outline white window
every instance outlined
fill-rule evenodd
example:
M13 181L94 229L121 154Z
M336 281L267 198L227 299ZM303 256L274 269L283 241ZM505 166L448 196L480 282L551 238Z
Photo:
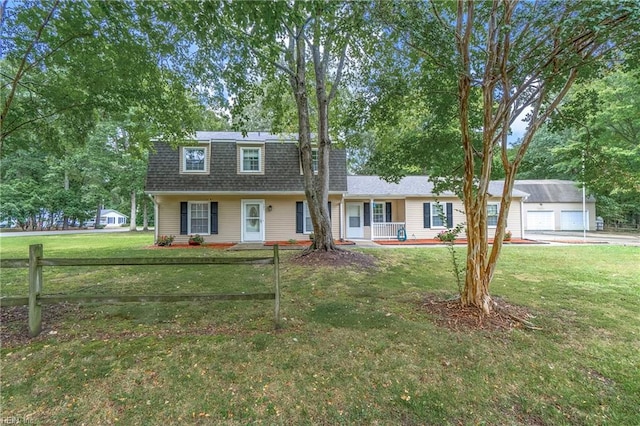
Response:
M385 209L384 211L385 204L383 203L373 203L372 216L373 222L376 223L384 223L385 221Z
M498 218L498 204L488 204L487 207L487 221L488 227L495 227L497 226Z
M188 221L189 225L188 234L209 234L209 202L191 202L189 205L189 216Z
M312 149L312 169L314 173L317 173L318 171L318 149Z
M319 162L318 149L316 148L312 148L311 154L312 160L312 169L314 174L318 174L318 160ZM300 160L300 174L303 174L302 162Z
M183 147L182 153L183 161L183 172L188 173L200 173L207 172L207 147Z
M439 203L432 203L431 206L432 227L446 227L446 214L443 205Z
M308 207L307 201L303 201L303 214L304 218L303 223L303 231L305 234L309 234L313 232L313 226L312 221Z
M261 157L262 149L259 147L244 147L240 149L241 157L240 162L241 168L241 172L261 172Z

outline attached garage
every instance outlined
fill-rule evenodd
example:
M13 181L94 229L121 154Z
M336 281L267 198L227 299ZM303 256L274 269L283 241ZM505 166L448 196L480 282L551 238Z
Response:
M554 230L554 211L542 211L530 210L526 212L526 218L527 230L531 231Z
M583 230L583 211L561 211L561 230L566 231ZM588 225L589 221L589 213L587 210L586 214L587 222L587 230L589 229Z

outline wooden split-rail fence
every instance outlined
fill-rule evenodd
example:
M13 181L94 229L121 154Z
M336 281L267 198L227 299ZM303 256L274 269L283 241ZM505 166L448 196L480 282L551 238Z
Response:
M280 327L280 294L279 255L278 246L274 245L272 257L184 257L138 258L43 258L43 244L38 244L29 246L29 259L0 259L0 268L29 268L29 297L0 297L0 307L29 305L29 331L31 338L40 334L42 327L42 306L59 303L106 303L208 301L251 300L275 300L274 319L276 329ZM193 265L273 265L274 273L274 291L269 293L203 294L150 294L128 295L49 295L43 294L43 267L60 266L131 266L133 265L156 266Z

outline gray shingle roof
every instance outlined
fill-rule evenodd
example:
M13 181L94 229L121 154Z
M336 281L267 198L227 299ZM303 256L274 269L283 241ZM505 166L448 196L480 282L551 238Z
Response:
M359 197L374 196L447 196L455 196L454 192L446 191L440 194L434 194L433 189L434 185L429 180L428 176L407 176L403 178L397 183L389 183L377 176L347 176L347 196L355 196ZM492 195L501 196L504 181L491 181L489 191ZM513 197L523 197L528 194L515 189L511 192Z
M241 133L223 132L196 132L199 142L211 142L211 157L209 166L210 174L180 174L180 160L179 151L162 142L155 142L155 151L150 155L147 172L145 190L149 192L298 192L304 191L303 178L300 169L298 144L267 133L250 133L248 138L242 138ZM263 175L245 175L237 173L237 141L264 141L265 170ZM330 178L329 191L342 193L346 191L346 151L339 149L332 149L330 156Z
M530 203L577 202L582 202L582 190L579 183L567 180L517 180L514 185L515 188L530 194L526 201ZM590 202L595 202L595 198L589 196L586 201Z

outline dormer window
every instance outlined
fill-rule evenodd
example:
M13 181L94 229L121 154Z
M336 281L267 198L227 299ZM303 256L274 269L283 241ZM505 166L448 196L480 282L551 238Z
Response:
M260 145L254 145L250 146L238 146L238 173L257 174L264 174L264 161L263 157L264 147Z
M312 162L312 169L314 174L318 174L318 163L319 159L318 150L317 148L312 148L311 154ZM300 161L300 172L301 176L303 174L302 161Z
M208 148L203 146L197 147L182 147L182 173L208 173Z
M312 168L314 173L317 173L318 171L318 149L312 149Z

